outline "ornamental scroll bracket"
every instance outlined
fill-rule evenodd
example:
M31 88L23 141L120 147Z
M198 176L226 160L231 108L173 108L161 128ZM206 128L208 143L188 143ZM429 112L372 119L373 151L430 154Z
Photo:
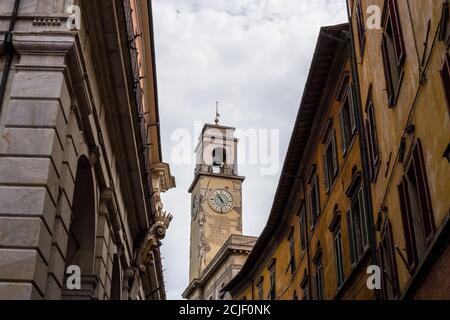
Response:
M148 231L143 241L137 254L137 266L143 273L147 267L152 263L152 252L161 246L161 240L165 239L166 232L173 218L172 215L160 210L156 213L155 217L155 222L152 226Z

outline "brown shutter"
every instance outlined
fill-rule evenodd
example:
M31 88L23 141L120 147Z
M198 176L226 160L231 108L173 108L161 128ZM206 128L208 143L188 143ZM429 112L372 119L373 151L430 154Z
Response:
M397 65L399 68L403 64L405 56L405 49L400 18L400 13L399 15L397 0L388 0L389 9L393 28L394 38L394 46L396 54Z
M356 122L356 107L357 109L356 100L357 102L356 95L356 90L353 81L349 87L349 91L348 95L349 99L349 114L351 129L352 137L356 132L357 127Z
M347 151L347 145L345 129L344 109L342 109L339 114L340 122L341 136L341 140L342 138L341 144L343 155L345 155Z
M336 138L336 134L335 130L333 130L332 135L332 142L331 140L332 146L333 164L333 170L334 178L337 177L339 170L338 156L337 152L337 148L336 143L337 145Z
M368 120L366 120L365 125L365 129L367 137L368 148L368 156L370 160L373 159L372 150L373 150L372 141L371 135L370 124ZM375 169L371 160L370 162L369 171L371 181L373 181L375 177Z
M386 236L387 244L388 247L384 250L388 250L388 254L390 261L392 272L391 277L394 294L394 295L397 299L399 292L398 278L397 269L395 251L395 247L394 245L392 227L390 221L388 221L386 225L385 236Z
M327 159L328 146L325 150L325 154L324 152L323 157L324 174L324 181L326 189L326 193L328 193L330 190L330 182L329 171Z
M407 181L405 177L403 177L399 186L398 185L399 196L402 218L405 239L406 247L407 259L409 270L412 271L416 267L417 261L417 255L415 237L409 196L408 191L408 185Z
M447 53L446 57L442 72L441 73L441 77L443 85L446 100L449 113L450 115L450 57Z
M381 276L382 281L382 285L381 290L376 290L376 293L379 299L384 300L386 300L386 278L384 272L385 269L383 255L383 245L382 241L381 241L376 251L377 261L382 273L382 278Z
M386 37L384 34L383 37L381 48L383 57L383 63L385 78L386 84L386 88L388 99L388 103L389 107L393 106L394 100L394 93L392 81L392 77L391 72L389 66L389 55L387 49Z
M416 180L418 191L422 217L423 227L425 237L427 246L433 238L435 229L433 213L428 183L427 181L426 170L424 164L423 154L420 140L417 140L413 153L414 168L416 175Z
M347 223L349 239L350 250L351 262L352 266L354 267L357 261L355 243L355 235L353 223L352 211L348 209L347 214Z

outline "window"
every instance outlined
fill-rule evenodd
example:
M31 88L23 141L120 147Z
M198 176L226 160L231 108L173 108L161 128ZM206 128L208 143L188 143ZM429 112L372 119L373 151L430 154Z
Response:
M366 131L368 142L370 166L370 172L371 180L373 183L376 179L380 163L379 150L374 112L374 107L370 88L369 92L367 108L366 110L367 114L366 127Z
M305 207L306 206L302 205L302 209L300 215L300 240L301 252L302 254L305 252L307 243L307 233L306 220Z
M367 215L365 209L365 205L363 189L361 186L361 173L355 173L351 186L347 191L347 195L351 198L351 207L347 213L347 220L349 231L350 253L352 265L354 268L363 257L368 248L369 244L368 238Z
M383 299L390 300L398 298L398 281L394 247L392 231L391 226L389 221L386 221L385 225L382 232L380 245L379 246L377 255L379 260L383 275L382 282L382 289L381 294Z
M310 227L314 228L319 218L321 209L320 208L320 198L319 191L318 178L316 174L314 168L314 172L310 181L311 190L310 191L310 196L311 220L312 226Z
M270 276L270 284L269 299L271 300L275 300L276 298L276 262L274 259L269 268Z
M337 288L340 288L344 282L344 271L343 256L343 252L341 228L341 214L339 210L337 204L334 210L334 214L332 220L330 224L329 229L333 234L334 253L335 257L336 276L337 282Z
M405 50L399 13L397 0L386 0L385 3L383 18L384 31L382 43L382 50L384 70L386 81L386 88L388 96L388 103L390 107L395 106L403 74L403 66L405 58Z
M295 240L294 233L295 229L296 228L292 227L288 238L290 249L290 259L289 266L291 271L291 275L293 275L294 274L296 270L295 253Z
M336 138L335 131L331 128L328 134L326 141L326 148L325 153L323 157L324 169L324 177L326 188L327 194L331 189L338 174L339 169L336 145Z
M263 287L264 285L264 279L265 278L261 277L257 285L258 296L258 300L262 301L263 299L264 301L264 291Z
M324 299L323 288L323 268L322 261L321 259L317 261L316 262L316 273L314 274L315 294L315 300L322 300Z
M301 288L303 293L302 300L310 300L309 285L308 275L307 275L305 271L305 275L303 280L300 286Z
M357 128L356 122L355 109L355 94L353 85L348 85L347 91L343 105L339 115L340 121L342 145L342 151L344 156L346 155L351 144L355 133Z
M364 55L366 38L365 32L365 21L362 8L361 0L357 0L356 9L356 18L358 33L358 37L361 57L365 56Z
M441 75L445 96L447 102L447 106L449 114L450 114L450 55L448 54L447 54L443 68L441 72Z
M415 269L420 258L428 245L434 237L435 227L428 184L424 164L422 149L420 140L417 140L412 149L407 162L408 163L405 174L398 187L406 247L407 259L408 266L411 272Z
M341 231L339 230L335 233L334 238L334 246L335 256L336 268L337 282L337 286L339 289L342 285L344 281L344 270L343 261L342 244L342 240Z

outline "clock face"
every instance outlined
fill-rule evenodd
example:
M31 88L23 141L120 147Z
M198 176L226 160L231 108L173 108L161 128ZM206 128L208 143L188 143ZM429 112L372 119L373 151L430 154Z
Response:
M233 208L233 199L231 195L228 191L224 190L216 190L211 193L211 194L209 198L209 203L212 209L219 213L226 213L230 212Z

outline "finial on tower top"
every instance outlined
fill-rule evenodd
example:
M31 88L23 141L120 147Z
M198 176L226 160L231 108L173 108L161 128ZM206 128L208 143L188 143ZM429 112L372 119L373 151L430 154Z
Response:
M219 123L220 114L219 113L219 103L217 100L216 105L216 111L215 124L218 125Z

